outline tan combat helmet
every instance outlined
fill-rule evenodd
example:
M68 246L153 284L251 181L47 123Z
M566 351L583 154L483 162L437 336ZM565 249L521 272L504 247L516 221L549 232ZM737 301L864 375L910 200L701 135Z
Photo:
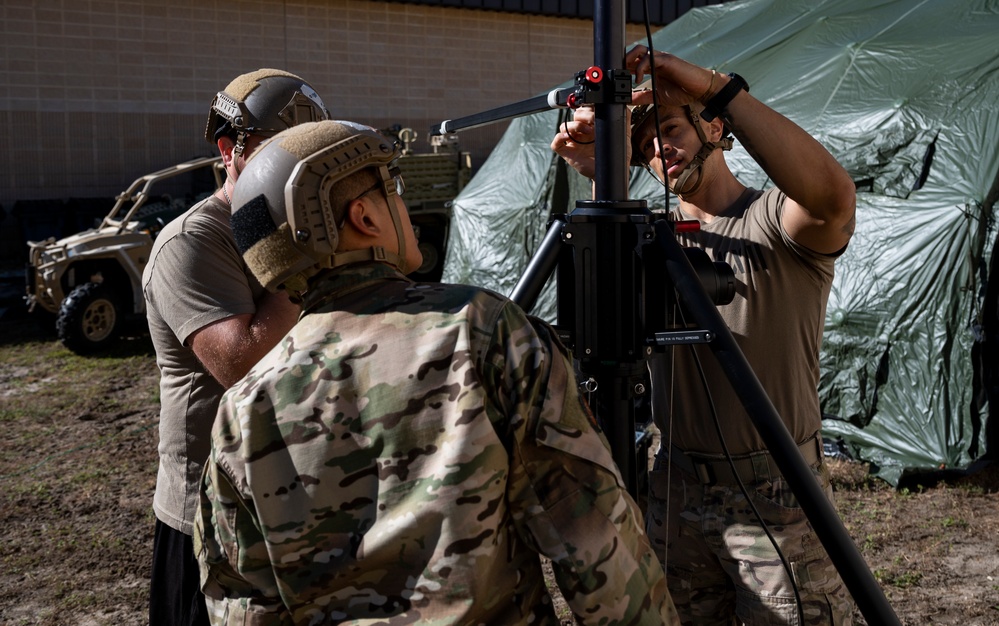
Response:
M270 291L285 289L295 298L307 289L307 280L323 269L369 260L384 261L403 269L406 254L402 223L393 195L401 195L401 177L394 163L401 152L393 142L373 128L351 122L330 120L303 124L282 132L263 144L254 152L236 183L233 197L231 226L237 245L251 271L262 285ZM335 185L363 169L370 169L376 177L387 200L399 243L399 254L390 253L380 247L336 253L346 206L333 206Z
M205 133L206 140L213 144L224 134L236 131L236 156L242 153L247 135L270 137L281 131L302 123L329 119L330 114L316 91L302 78L285 71L266 68L238 76L222 91L218 92L211 106Z

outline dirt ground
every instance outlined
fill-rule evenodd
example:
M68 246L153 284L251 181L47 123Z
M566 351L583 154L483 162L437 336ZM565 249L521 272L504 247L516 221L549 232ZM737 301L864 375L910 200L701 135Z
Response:
M127 342L111 356L87 359L73 355L25 319L0 320L0 426L4 435L0 451L0 625L95 625L133 626L145 624L153 522L150 505L155 483L158 407L157 373L150 343L142 337ZM841 516L902 624L913 626L931 624L982 626L999 624L999 471L993 468L924 489L897 490L867 477L864 466L843 462L835 467L837 502Z

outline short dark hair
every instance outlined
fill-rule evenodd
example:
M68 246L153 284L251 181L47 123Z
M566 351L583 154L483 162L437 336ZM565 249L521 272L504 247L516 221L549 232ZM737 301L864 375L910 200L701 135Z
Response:
M348 204L372 187L380 183L381 179L375 168L369 167L360 170L335 184L330 192L330 204L334 212L334 218L338 227L343 223Z

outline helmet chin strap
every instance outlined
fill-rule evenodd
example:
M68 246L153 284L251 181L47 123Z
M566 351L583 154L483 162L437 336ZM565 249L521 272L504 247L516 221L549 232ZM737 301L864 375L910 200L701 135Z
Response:
M235 161L242 155L245 149L245 142L249 135L245 130L238 130L236 137L236 141L233 150L233 157Z
M703 178L703 171L700 169L707 154L701 154L706 152L710 155L710 150L706 150L703 146L692 162L685 167L675 184L669 186L671 192L682 199L687 195L693 193L699 188Z
M236 135L236 141L232 150L232 160L233 168L235 168L237 177L242 171L238 164L240 158L243 154L245 150L245 141L250 135L243 130L239 130ZM227 180L231 180L234 186L236 181L227 172ZM223 192L226 196L227 200L229 200L228 196L225 192L224 185L223 187Z
M407 255L406 244L401 217L397 203L392 200L396 195L393 194L386 198L389 206L389 212L394 225L398 244L398 255L388 255L397 261L390 261L398 267L404 275L416 269L407 267L406 261Z
M717 149L731 150L734 140L728 136L723 136L717 141L709 141L700 123L701 119L698 113L693 110L691 106L687 105L683 107L701 142L702 146L697 153L681 172L675 184L669 186L670 191L682 199L687 195L691 194L698 190L703 180L702 165L712 152Z
M374 261L379 262L386 262L398 268L404 273L406 273L405 262L405 257L394 253L388 252L383 246L373 246L369 248L336 253L333 257L329 267L333 268L354 263Z

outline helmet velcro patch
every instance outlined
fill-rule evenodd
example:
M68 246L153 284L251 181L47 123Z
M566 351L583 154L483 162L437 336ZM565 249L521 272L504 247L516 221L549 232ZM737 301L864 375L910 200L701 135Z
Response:
M240 253L244 254L259 241L276 232L277 228L271 215L264 195L260 194L249 201L231 216L230 223L234 238Z
M260 80L271 77L285 77L302 80L294 74L281 70L267 68L263 68L237 77L231 81L224 91L238 101L244 101L254 89L258 88Z
M243 253L244 261L262 286L273 292L283 284L290 282L289 277L315 265L315 263L304 256L293 244L288 223L282 223L270 234L258 240Z
M356 135L356 131L342 124L324 124L320 125L301 125L288 129L281 134L280 147L300 159L304 159L310 155L350 137Z

